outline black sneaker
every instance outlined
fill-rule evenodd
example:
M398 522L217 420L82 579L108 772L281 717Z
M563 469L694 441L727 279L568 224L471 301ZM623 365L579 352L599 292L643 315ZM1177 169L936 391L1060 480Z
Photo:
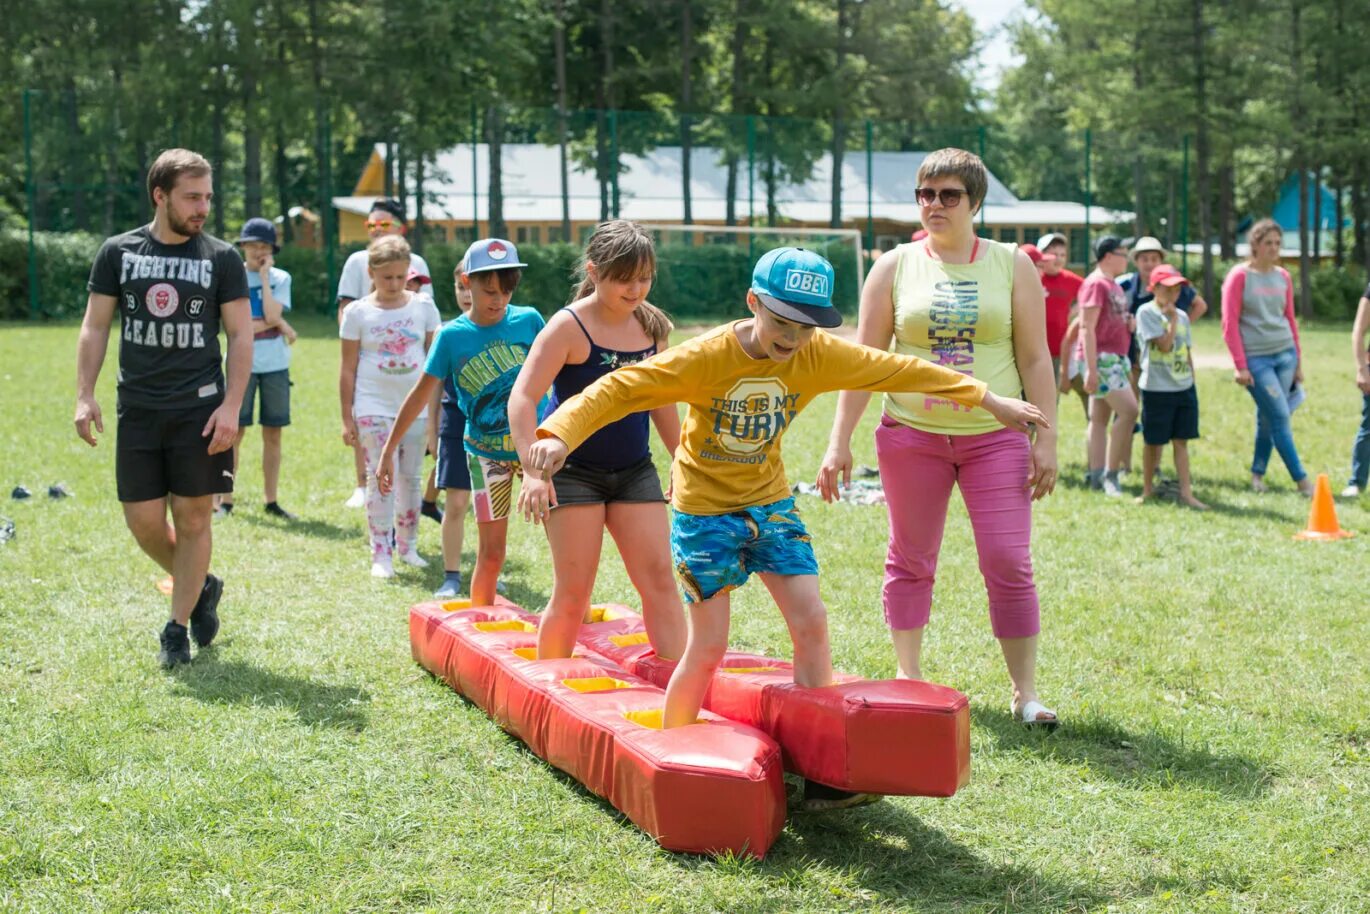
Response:
M421 510L421 515L431 519L440 524L443 522L443 512L437 505L436 501L422 501Z
M213 514L214 517L225 517L230 516L234 508L234 503L224 502L215 507Z
M849 808L866 805L880 801L883 796L872 793L860 793L845 791L807 779L804 782L803 798L800 806L806 811L823 811Z
M217 608L223 589L223 581L212 574L208 574L200 595L190 617L190 628L198 647L207 647L217 635L220 625Z
M159 661L162 666L169 669L178 665L191 662L191 655L188 635L186 627L177 623L173 620L169 620L160 634L160 650L158 656Z
M265 505L264 509L265 513L287 521L293 521L297 520L297 516L281 507L277 502L270 502Z

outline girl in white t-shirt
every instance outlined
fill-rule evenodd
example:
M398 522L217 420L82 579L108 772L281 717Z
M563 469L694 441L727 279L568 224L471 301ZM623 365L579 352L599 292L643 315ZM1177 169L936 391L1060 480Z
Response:
M396 459L395 484L391 494L381 494L376 483L378 462L400 407L422 368L433 337L440 325L440 316L432 300L404 290L410 263L410 246L400 235L378 237L368 248L368 269L375 291L347 306L341 325L342 352L340 390L344 444L361 444L366 460L366 506L371 544L372 576L386 578L394 576L392 552L397 551L401 560L420 568L427 564L416 551L421 489L420 473L427 435L426 410L400 441Z

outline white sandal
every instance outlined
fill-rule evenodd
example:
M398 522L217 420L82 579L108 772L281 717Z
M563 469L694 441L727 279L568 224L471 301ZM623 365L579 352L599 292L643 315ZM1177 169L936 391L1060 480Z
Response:
M1054 730L1060 723L1055 712L1035 699L1023 705L1021 709L1011 710L1012 715L1026 726L1033 728L1039 727L1048 730ZM1045 718L1041 715L1051 715Z

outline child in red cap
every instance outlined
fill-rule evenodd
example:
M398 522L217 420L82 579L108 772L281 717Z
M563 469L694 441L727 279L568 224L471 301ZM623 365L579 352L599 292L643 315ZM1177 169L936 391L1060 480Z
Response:
M1186 442L1199 437L1198 406L1191 352L1191 335L1188 315L1177 307L1182 289L1189 281L1172 265L1161 263L1152 270L1148 283L1155 299L1141 306L1137 313L1137 337L1141 366L1142 426L1144 445L1143 493L1137 500L1139 504L1154 495L1153 478L1166 442L1172 445L1180 501L1194 509L1207 510L1208 506L1193 496Z

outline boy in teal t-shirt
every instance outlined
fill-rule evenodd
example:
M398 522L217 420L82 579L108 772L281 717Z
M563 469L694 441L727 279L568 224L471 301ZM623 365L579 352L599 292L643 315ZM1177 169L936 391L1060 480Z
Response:
M442 327L434 341L424 371L399 412L390 440L395 443L447 379L453 383L466 421L465 442L478 530L477 559L470 590L473 605L490 605L494 600L498 575L503 563L514 478L522 474L508 424L508 396L536 335L546 324L537 309L509 304L526 264L519 261L515 246L504 239L480 239L468 248L458 282L472 292L472 309ZM382 492L389 491L391 447L388 443L380 458L378 480Z

